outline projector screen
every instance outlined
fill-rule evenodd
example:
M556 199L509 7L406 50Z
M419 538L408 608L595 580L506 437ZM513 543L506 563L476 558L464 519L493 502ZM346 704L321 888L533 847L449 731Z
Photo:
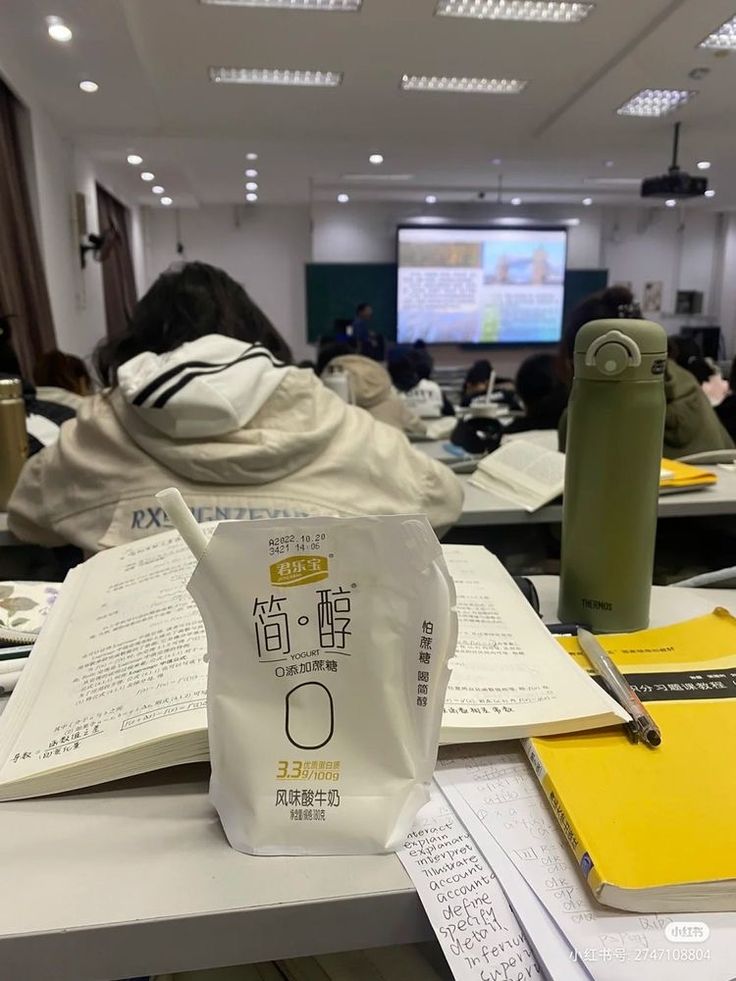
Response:
M398 228L397 341L408 344L420 339L430 343L491 343L508 344L551 343L559 340L562 324L567 235L565 229L426 227Z

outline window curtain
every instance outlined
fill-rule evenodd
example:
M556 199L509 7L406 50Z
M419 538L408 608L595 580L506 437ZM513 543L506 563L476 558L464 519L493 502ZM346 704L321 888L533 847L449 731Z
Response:
M137 298L130 241L128 209L104 188L97 183L97 195L99 234L107 239L103 248L102 273L108 337L123 332L127 325Z
M0 317L7 317L13 345L25 377L32 378L36 358L45 351L57 348L44 269L34 223L18 125L19 101L0 78Z

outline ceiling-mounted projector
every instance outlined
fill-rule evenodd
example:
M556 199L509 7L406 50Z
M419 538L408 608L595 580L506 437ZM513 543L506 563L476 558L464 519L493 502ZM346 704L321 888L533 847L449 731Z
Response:
M641 197L654 197L684 199L703 196L708 186L707 178L691 175L681 170L677 162L680 125L679 121L675 126L672 162L666 174L658 176L646 178L641 183Z

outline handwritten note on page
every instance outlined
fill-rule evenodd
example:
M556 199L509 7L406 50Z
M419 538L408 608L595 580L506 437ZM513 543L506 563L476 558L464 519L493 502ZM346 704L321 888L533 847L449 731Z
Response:
M398 855L415 886L456 981L531 981L544 976L493 872L439 790L433 786L431 800L419 813L414 828Z
M542 906L570 942L572 960L584 966L595 981L687 981L731 981L736 975L736 913L717 913L677 915L623 913L599 905L591 895L522 749L508 745L491 747L439 761L437 776L439 786L447 788L461 820L468 819L476 844L486 859L494 853L493 838L522 876L537 903ZM708 939L698 945L672 942L666 936L667 925L677 920L699 921L707 926ZM518 882L503 876L503 866L497 863L495 870L522 920L531 942L535 942L532 916L520 913L528 908L532 897L519 895Z

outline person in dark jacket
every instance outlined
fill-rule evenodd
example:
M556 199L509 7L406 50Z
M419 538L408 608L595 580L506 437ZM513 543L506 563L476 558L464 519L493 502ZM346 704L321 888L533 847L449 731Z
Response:
M525 413L523 417L515 419L505 431L511 433L533 430L542 430L557 429L567 403L568 393L567 388L558 375L555 355L541 353L530 356L524 360L517 373L515 383L516 394L522 402Z
M721 423L729 434L732 440L736 441L736 357L733 362L729 379L729 393L726 397L715 409Z
M61 424L75 416L75 410L57 403L38 399L36 389L32 382L23 377L20 365L12 343L12 337L9 317L0 317L0 376L19 378L22 384L26 413L26 423L29 457L58 439Z
M668 357L664 380L666 407L663 452L664 457L676 458L707 451L734 448L734 443L720 422L696 378ZM641 313L630 290L625 286L615 285L582 301L572 312L564 328L560 348L560 374L571 383L573 372L573 356L575 339L579 330L589 321L601 319L641 319ZM565 410L560 422L559 433L560 450L565 448L567 419Z

